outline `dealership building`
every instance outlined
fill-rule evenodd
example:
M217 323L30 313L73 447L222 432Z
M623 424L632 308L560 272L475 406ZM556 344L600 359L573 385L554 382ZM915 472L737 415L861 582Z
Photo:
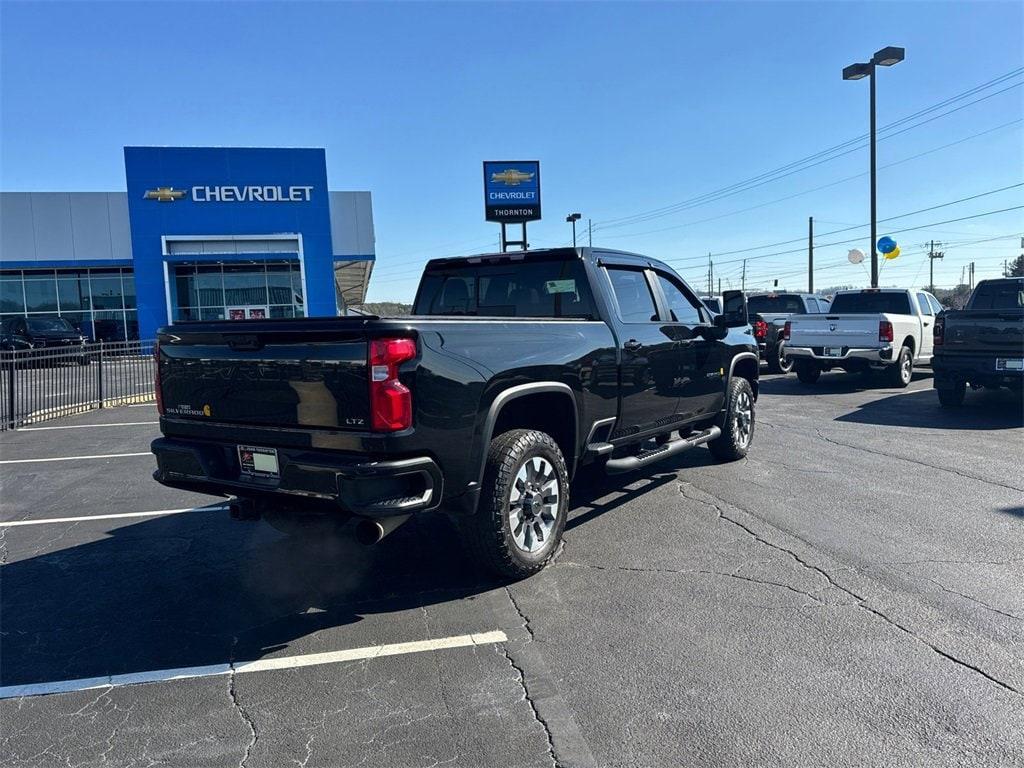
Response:
M0 192L0 314L4 317L64 317L96 340L152 339L158 327L178 321L339 315L348 305L362 303L375 258L370 192L329 191L324 149L125 147L126 192Z

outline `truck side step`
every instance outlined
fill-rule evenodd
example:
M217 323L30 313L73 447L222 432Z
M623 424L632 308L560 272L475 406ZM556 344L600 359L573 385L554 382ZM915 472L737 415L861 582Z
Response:
M639 469L715 439L721 435L721 429L715 425L701 432L665 444L652 449L642 451L635 455L609 459L606 464L606 471L610 474L616 474Z

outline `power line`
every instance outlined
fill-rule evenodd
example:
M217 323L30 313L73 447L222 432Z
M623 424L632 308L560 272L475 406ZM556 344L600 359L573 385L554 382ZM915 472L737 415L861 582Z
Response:
M1012 211L1024 209L1024 205L1019 205L958 218L890 231L891 234L896 234L920 230L939 225L969 220ZM770 257L804 252L805 248L799 248L754 256L746 257L747 262ZM860 241L863 237L857 237L829 243L818 243L815 247L820 248ZM738 263L744 259L734 259L718 263L725 264ZM667 264L684 259L666 259Z
M755 210L838 185L868 175L867 171L816 187L770 201L727 213L692 221L651 230L606 235L604 239L630 238L670 231L709 222ZM1006 127L1024 122L1024 118L1019 118L986 130L962 138L956 141L948 143L894 162L879 166L879 170L890 168L951 147L975 138L978 138ZM840 222L826 222L822 222L835 224Z
M606 229L637 223L708 203L785 177L860 149L860 145L848 150L849 146L861 143L867 138L866 134L742 181L677 203L622 217L607 220L595 228ZM877 133L884 133L905 123L1019 75L1024 71L1022 67L911 115L882 127ZM998 95L1024 83L1016 83L1001 90L921 122L921 125ZM916 127L914 124L896 133L880 138L888 138ZM835 156L818 160L827 155Z
M1019 232L1007 234L968 241L958 244L943 244L946 251L966 249L976 245L1008 239L1014 239L1020 236ZM763 269L755 274L754 279L759 280L788 277L807 274L803 267L791 271L781 272L774 270ZM827 262L822 265L822 269L849 265L848 260L845 259L833 262ZM914 266L910 263L890 262L891 266L889 272L891 276L892 270ZM928 250L923 247L900 255L912 256L927 254ZM975 258L979 262L988 259L1002 260L1005 256L1001 255ZM788 265L783 265L781 269L787 269ZM748 269L748 282L750 278L750 273Z
M1024 181L1015 184L962 198L910 212L877 220L881 223L892 221L949 206L965 202L1019 187L1024 185ZM728 251L713 253L714 257L732 255L806 241L804 237ZM867 227L870 223L865 223L820 233L819 237L824 237ZM700 259L704 257L681 257L676 261L691 261Z

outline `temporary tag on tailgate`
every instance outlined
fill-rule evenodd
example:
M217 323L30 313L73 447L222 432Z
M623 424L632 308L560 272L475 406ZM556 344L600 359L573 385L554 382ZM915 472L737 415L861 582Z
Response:
M276 449L247 446L238 446L238 451L240 467L243 473L258 477L279 477L279 463Z

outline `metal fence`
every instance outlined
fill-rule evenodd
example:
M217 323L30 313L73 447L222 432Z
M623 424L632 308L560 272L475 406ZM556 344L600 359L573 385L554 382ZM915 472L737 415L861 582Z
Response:
M154 380L153 341L127 341L9 351L0 351L0 430L16 429L21 426L95 409L155 401Z

